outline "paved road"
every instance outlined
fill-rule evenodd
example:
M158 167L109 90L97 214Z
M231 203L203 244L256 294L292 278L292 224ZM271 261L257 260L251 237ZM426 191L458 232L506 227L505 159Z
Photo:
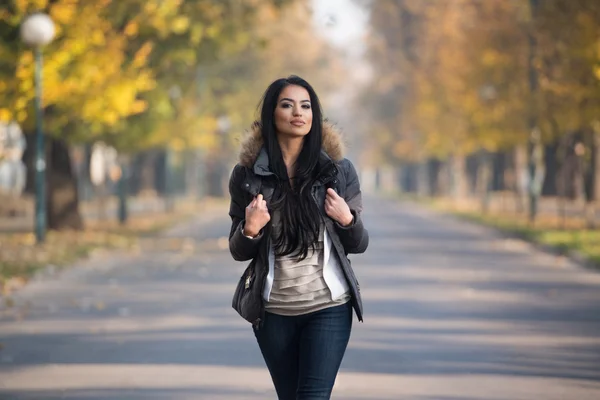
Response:
M365 296L365 324L356 323L333 398L346 400L399 399L426 400L575 400L600 399L600 274L580 269L561 258L540 254L518 241L504 240L484 228L465 224L410 204L399 204L377 198L366 201L365 221L372 235L368 253L352 258ZM134 254L98 255L75 268L37 280L19 293L12 308L3 307L0 319L0 399L123 399L234 400L275 399L271 384L249 327L228 306L234 285L244 266L231 261L222 236L229 230L225 210L212 210L207 216L174 229L159 240L148 241Z

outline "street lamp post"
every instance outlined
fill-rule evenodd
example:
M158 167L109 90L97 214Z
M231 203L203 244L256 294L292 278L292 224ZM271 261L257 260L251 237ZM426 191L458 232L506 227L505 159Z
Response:
M493 176L492 175L493 171L491 155L484 147L478 152L479 160L479 171L477 175L478 185L477 185L481 190L481 203L482 211L485 215L489 209L492 181ZM496 87L492 84L488 83L480 88L479 96L483 103L488 107L490 107L497 96L497 92Z
M46 199L45 176L46 165L45 148L42 124L43 113L42 108L42 47L51 42L55 34L55 30L54 23L48 15L41 13L36 13L26 18L21 26L21 38L27 44L34 47L35 55L35 100L36 122L36 135L35 178L35 225L36 239L38 243L42 243L45 239L46 227Z
M129 162L129 157L126 155L121 155L118 157L119 167L118 192L119 201L118 214L118 218L121 225L124 225L127 221L128 217L127 202L127 195L128 191L127 184L129 177L129 170L128 166Z

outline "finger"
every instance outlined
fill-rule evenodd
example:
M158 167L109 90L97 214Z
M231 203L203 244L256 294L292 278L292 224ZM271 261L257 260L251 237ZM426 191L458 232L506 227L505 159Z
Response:
M256 197L256 200L259 205L263 200L263 196L262 194L258 194Z
M267 204L265 200L262 200L261 204L260 202L261 208L266 209L267 209Z
M253 208L254 208L255 204L255 200L252 200L247 207L248 209Z
M334 198L340 197L339 196L336 191L332 188L328 188L327 190L327 194L331 195Z

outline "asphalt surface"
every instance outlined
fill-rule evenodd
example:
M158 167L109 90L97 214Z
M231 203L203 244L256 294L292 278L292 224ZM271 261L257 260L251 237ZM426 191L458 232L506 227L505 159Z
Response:
M441 215L412 204L369 198L365 203L364 219L372 240L367 253L351 258L361 284L365 306L365 323L356 322L332 399L493 400L523 399L568 400L600 399L600 273L581 268L565 259L538 252L520 241L505 239L490 230ZM233 400L276 399L250 327L230 308L230 298L245 264L232 261L227 248L228 219L226 208L215 208L171 230L162 237L144 241L138 250L131 253L97 253L90 259L64 271L47 270L0 308L0 399L126 399Z

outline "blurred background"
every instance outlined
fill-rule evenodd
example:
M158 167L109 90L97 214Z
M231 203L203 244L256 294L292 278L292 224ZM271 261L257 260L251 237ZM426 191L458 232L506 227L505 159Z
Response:
M45 141L47 227L52 230L83 228L86 219L119 218L123 223L132 212L171 210L181 201L227 196L227 179L236 159L239 139L256 116L258 101L265 88L276 78L298 73L314 85L322 99L326 116L341 127L348 143L348 156L357 164L365 192L407 193L448 198L464 207L512 212L533 223L540 214L552 218L555 224L565 226L572 217L592 227L597 221L595 203L600 195L600 118L599 51L600 2L591 0L173 0L9 0L0 7L0 217L4 225L33 227L35 197L36 125L42 119ZM26 17L38 11L48 14L56 33L40 52L42 118L36 119L34 72L37 59L21 28Z
M273 80L296 73L311 83L321 98L325 116L343 131L348 156L359 172L364 198L364 220L372 238L367 253L351 257L364 299L366 324L356 324L335 393L345 400L405 399L420 400L600 400L600 274L580 266L600 267L600 0L1 0L0 5L0 399L273 399L272 385L249 326L230 308L232 292L246 264L234 263L228 250L228 178L238 158L240 140L257 116L260 97ZM502 229L492 229L465 221L464 217Z

